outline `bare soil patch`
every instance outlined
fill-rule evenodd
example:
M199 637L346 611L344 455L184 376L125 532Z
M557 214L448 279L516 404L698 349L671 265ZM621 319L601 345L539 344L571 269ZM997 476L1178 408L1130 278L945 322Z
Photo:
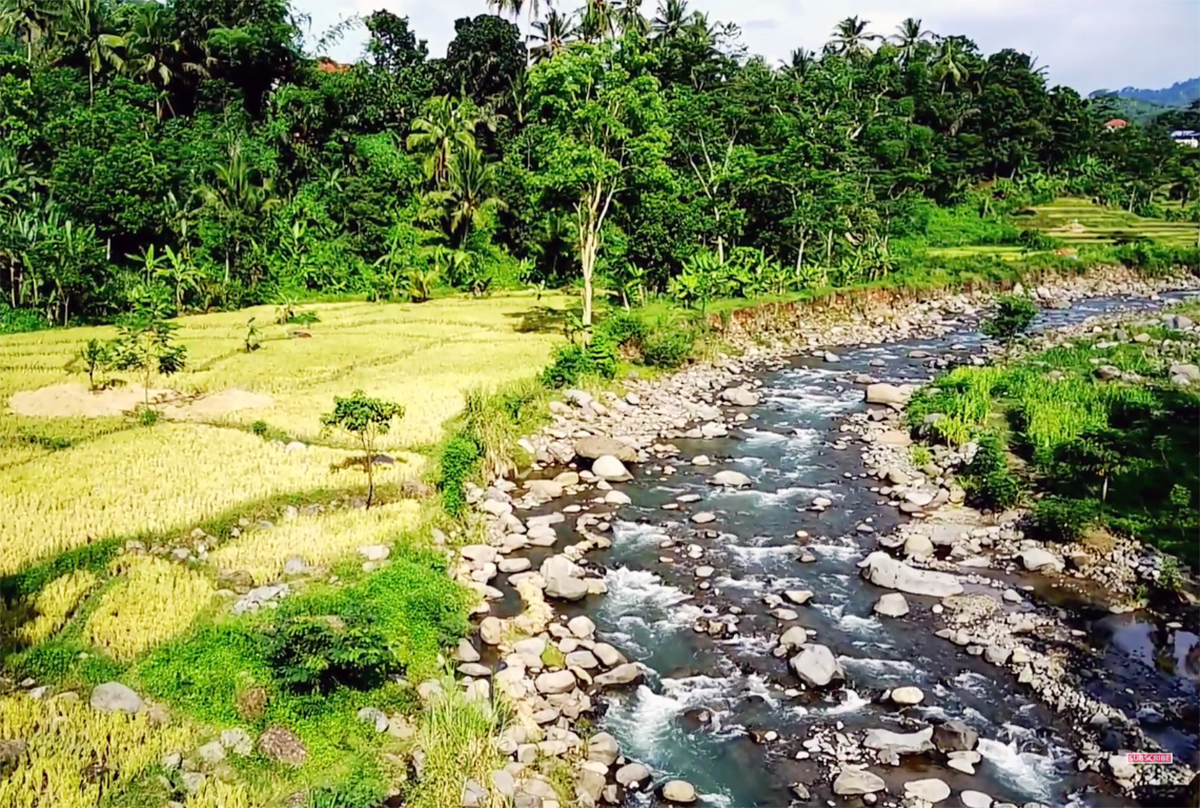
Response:
M35 417L96 417L119 416L134 412L145 401L145 392L140 388L132 386L93 391L79 383L63 383L14 394L9 401L11 411L19 415ZM176 419L205 419L237 411L270 407L275 402L271 396L234 388L210 394L190 395L167 389L150 389L149 399L152 405L161 408L166 417Z

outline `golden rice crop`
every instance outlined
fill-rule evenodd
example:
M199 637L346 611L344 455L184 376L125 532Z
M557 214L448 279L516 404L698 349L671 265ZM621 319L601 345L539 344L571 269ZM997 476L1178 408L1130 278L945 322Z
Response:
M414 501L402 501L365 510L345 509L308 516L299 516L272 529L252 529L210 555L210 560L223 570L248 570L259 583L278 578L288 557L299 556L310 566L331 564L362 546L385 543L399 534L417 527L420 519L420 505Z
M89 642L117 659L126 661L187 629L195 618L211 603L215 591L209 580L200 574L152 556L130 556L120 559L114 566L122 578L103 594L96 609L88 618L86 632Z
M88 808L100 804L102 794L118 793L155 766L166 753L189 751L195 744L196 729L181 724L152 725L144 711L134 716L96 711L82 701L73 703L60 699L41 701L22 695L0 696L0 738L25 740L29 748L19 760L14 771L0 779L0 805L11 808ZM104 778L92 778L87 773L101 766L107 771ZM205 808L222 803L188 803ZM230 804L239 805L235 796Z
M95 575L85 570L79 570L53 580L38 593L32 604L33 610L32 619L16 628L15 637L23 644L30 645L38 643L52 636L63 626L84 597L99 582Z
M350 453L311 446L306 452L287 453L252 435L209 425L167 424L108 435L32 463L0 470L0 575L13 572L32 562L103 537L176 531L247 502L254 502L278 495L320 489L348 489L361 485L360 475L331 472L330 465L344 461Z

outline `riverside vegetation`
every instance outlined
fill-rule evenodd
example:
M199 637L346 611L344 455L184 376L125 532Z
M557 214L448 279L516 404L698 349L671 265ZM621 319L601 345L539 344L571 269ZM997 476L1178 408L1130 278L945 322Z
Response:
M468 633L480 590L452 581L443 545L475 542L480 528L465 507L470 484L513 471L555 391L568 386L605 387L632 365L651 376L718 347L717 319L763 300L805 301L848 290L990 284L1120 262L1150 276L1197 265L1196 155L1176 148L1158 124L1104 133L1104 108L1047 83L1028 57L1008 50L987 56L963 36L931 36L913 19L879 48L863 20L845 20L823 55L799 52L781 69L742 52L735 28L666 2L652 18L599 3L537 21L531 43L498 15L461 19L445 59L431 59L404 19L382 11L359 21L370 34L363 62L343 67L304 50L299 18L281 1L144 3L66 1L0 5L0 326L0 393L10 405L0 416L0 624L6 677L0 701L0 802L6 805L373 806L398 793L412 806L454 806L505 763L492 741L512 718L508 707L454 687L416 688L447 673L446 651ZM1092 459L1085 488L1054 493L1122 529L1177 542L1195 508L1168 491L1176 522L1132 507L1132 471ZM504 801L488 788L480 805Z

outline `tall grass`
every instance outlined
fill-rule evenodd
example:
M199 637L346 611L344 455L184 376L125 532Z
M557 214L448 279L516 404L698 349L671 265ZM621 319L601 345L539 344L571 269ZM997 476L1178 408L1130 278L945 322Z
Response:
M444 808L461 804L464 784L472 778L489 792L488 808L499 808L505 804L505 798L491 786L490 772L503 768L506 761L496 748L492 740L507 726L508 714L502 703L494 701L468 700L452 677L447 677L443 682L443 692L434 694L423 709L417 738L419 747L424 751L423 776L408 795L407 805L413 808Z

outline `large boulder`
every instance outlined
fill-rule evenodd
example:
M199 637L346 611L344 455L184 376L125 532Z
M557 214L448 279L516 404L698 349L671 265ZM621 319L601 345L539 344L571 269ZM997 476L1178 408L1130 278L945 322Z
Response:
M926 778L905 782L904 787L906 797L914 798L928 804L935 804L945 800L952 794L949 786L941 780L936 778Z
M864 578L881 587L898 590L912 594L940 598L960 594L964 591L960 582L951 574L927 570L916 569L898 561L882 551L875 551L859 564Z
M131 714L138 712L143 707L143 702L140 696L130 688L118 682L108 682L95 687L91 694L90 703L94 709L105 712L123 712Z
M978 733L960 720L950 720L933 729L933 741L939 751L945 752L966 751L972 750L977 746L979 738Z
M1061 573L1064 568L1064 563L1061 557L1044 549L1038 548L1030 548L1020 552L1018 555L1025 569L1037 572L1050 572Z
M833 793L839 796L853 796L877 793L885 790L886 786L884 780L870 771L855 769L844 769L839 772L832 785Z
M588 594L588 587L583 578L583 571L579 566L565 556L555 555L546 559L541 566L540 574L545 583L545 594L549 597L572 601L580 600Z
M715 485L738 488L750 486L752 482L751 478L741 472L729 470L725 470L717 473L709 479L709 483Z
M540 499L554 499L563 495L564 491L563 485L553 480L540 479L528 481L526 485L527 490L534 496Z
M593 436L580 439L574 445L575 454L586 459L595 460L607 456L612 456L624 462L636 462L637 454L635 449L614 439L600 436Z
M636 663L626 663L617 666L608 672L595 677L593 681L597 687L607 687L637 683L645 676L643 671Z
M721 398L726 401L737 406L748 407L752 407L758 405L761 398L759 394L744 386L740 386L724 390L721 395Z
M798 678L811 687L825 687L835 680L844 680L844 671L841 665L828 647L817 644L808 644L803 646L801 652L789 660L789 664Z
M568 670L556 671L558 672L542 673L536 678L535 685L539 693L550 695L568 693L574 689L576 684L575 674Z
M865 748L889 754L902 755L917 755L934 749L934 745L931 741L934 731L934 727L928 727L917 732L909 733L899 733L884 729L868 729L863 742Z
M679 804L691 804L697 801L697 793L695 788L691 784L681 780L673 780L667 782L662 789L662 795L665 800Z
M618 784L626 788L637 787L651 778L651 772L644 764L633 762L625 765L618 769L616 773L615 778Z
M866 403L902 406L906 405L911 397L914 388L907 385L900 386L884 383L877 383L866 386Z
M626 481L632 479L632 476L621 460L617 457L612 455L605 455L596 459L593 464L592 473L601 480L612 482Z
M901 617L909 613L909 606L903 594L897 593L884 594L874 606L874 612L883 616L894 617Z

